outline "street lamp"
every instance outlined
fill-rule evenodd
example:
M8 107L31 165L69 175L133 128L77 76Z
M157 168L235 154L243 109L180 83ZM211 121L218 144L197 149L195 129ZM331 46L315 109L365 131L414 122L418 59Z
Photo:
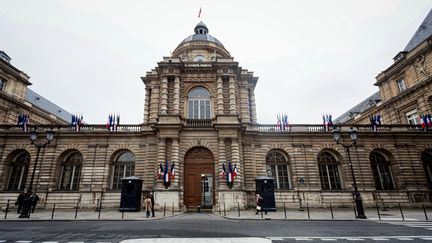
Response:
M354 194L357 213L357 217L359 218L366 219L366 216L364 212L361 195L358 189L356 181L352 163L350 155L350 151L349 148L354 146L356 145L357 137L357 131L355 130L351 127L349 133L352 143L348 144L344 144L340 143L341 134L339 130L338 129L334 129L332 133L333 137L336 142L336 143L341 145L346 149L349 161L350 168L352 176L354 190L353 194Z
M53 140L54 136L54 131L50 130L47 131L45 140L38 140L38 134L35 129L30 133L30 137L31 143L37 147L37 152L35 161L32 173L31 178L27 192L25 194L24 201L23 199L23 204L19 218L29 218L32 203L30 197L32 193L32 189L35 173L37 166L38 161L41 148L43 148Z

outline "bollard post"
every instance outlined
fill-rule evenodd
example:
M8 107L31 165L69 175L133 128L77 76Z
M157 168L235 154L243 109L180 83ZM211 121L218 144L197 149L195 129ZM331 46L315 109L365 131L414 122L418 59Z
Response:
M166 215L166 202L164 202L163 215L164 218Z
M55 212L56 204L54 203L52 211L51 220L53 220Z
M124 218L124 210L122 210L122 221Z
M226 206L224 202L223 206L224 204L224 216L226 216Z
M308 205L308 202L306 205L307 207L308 219L310 219L310 213Z
M355 219L358 219L355 205L353 202L353 208Z
M400 211L403 221L405 221L404 215L401 207L400 203L398 203Z
M174 201L172 204L172 215L174 215Z
M98 219L99 220L101 216L102 206L102 198L100 198L99 203Z
M332 205L330 202L330 208L332 220L334 219L333 208L332 210Z
M221 215L221 206L219 202L219 215Z
M10 200L8 198L5 211L4 219L7 219L7 216L9 209Z
M287 217L286 208L285 201L283 204L284 212L284 216L286 220Z
M240 217L240 206L238 201L238 217Z
M78 204L77 202L75 212L75 217L73 218L77 219L78 209L79 202Z
M260 211L261 213L261 218L263 218L263 211L264 211L262 206Z
M381 215L380 215L378 203L376 201L376 208L378 217L381 222Z
M424 204L422 204L422 206L424 213L426 221L428 221L428 217Z

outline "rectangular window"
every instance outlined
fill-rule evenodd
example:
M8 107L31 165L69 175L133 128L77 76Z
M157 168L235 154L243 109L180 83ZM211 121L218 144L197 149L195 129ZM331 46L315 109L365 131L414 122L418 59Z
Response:
M405 113L408 124L414 125L416 124L420 124L419 119L419 115L418 117L417 110L415 109L411 111L410 111L406 113Z
M398 80L397 83L398 87L400 92L404 91L406 88L406 86L404 78L402 78Z
M0 91L3 91L5 88L6 84L6 80L0 77Z

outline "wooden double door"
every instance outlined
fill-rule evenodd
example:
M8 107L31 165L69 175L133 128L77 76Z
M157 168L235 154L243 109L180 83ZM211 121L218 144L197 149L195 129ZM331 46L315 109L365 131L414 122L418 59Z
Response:
M187 152L185 156L184 165L185 170L184 175L184 205L190 210L195 210L199 206L202 208L211 208L214 203L214 159L211 151L204 147L194 147Z

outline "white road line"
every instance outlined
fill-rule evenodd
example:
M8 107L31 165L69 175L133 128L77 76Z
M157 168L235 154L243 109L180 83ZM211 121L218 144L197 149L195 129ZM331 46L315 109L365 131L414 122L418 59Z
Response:
M196 243L220 243L218 242L225 243L271 243L270 239L254 237L250 237L246 238L247 237L243 238L167 238L145 239L134 239L124 240L119 243L191 243L189 242Z
M33 241L16 241L16 243L31 243Z
M307 238L295 238L296 241L313 241L313 239Z
M44 243L58 243L58 241L44 241L46 242L41 242Z
M401 237L399 238L395 238L402 241L410 241L415 239L411 238Z
M336 241L339 239L331 238L321 238L321 241Z
M386 238L371 238L372 240L377 241L387 241L391 239Z
M427 237L423 238L421 238L419 239L426 240L432 240L432 237Z
M364 241L364 239L362 238L348 238L345 240L352 241Z

